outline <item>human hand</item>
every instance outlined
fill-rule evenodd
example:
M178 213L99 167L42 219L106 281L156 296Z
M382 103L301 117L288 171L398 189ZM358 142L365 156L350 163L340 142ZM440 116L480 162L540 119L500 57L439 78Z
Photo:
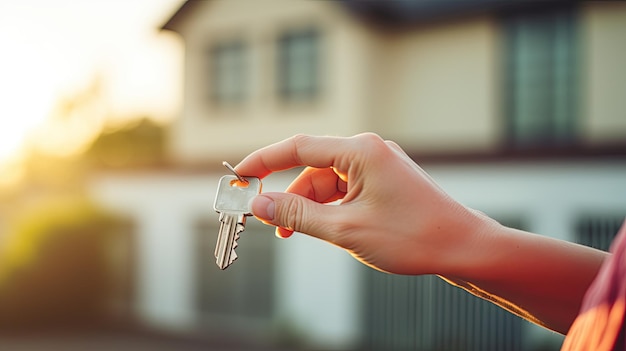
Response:
M265 223L277 226L277 235L288 238L295 230L310 235L344 248L360 261L379 270L399 274L438 274L448 281L540 325L565 333L578 313L583 296L608 253L575 244L502 226L484 215L462 205L449 196L393 142L383 140L375 134L362 134L349 138L304 136L299 135L255 151L234 168L242 175L264 177L271 173L300 166L307 166L284 193L263 193L253 199L252 208L254 215ZM341 200L339 205L326 205L336 200Z
M252 208L254 215L266 224L277 226L276 234L285 239L297 231L316 237L346 249L361 262L383 271L400 274L456 274L459 267L467 263L464 259L472 249L480 247L480 238L489 219L453 200L394 142L385 141L375 134L367 133L348 138L334 137L319 137L298 135L256 151L251 154L235 167L240 174L262 178L274 172L301 166L307 166L284 193L265 193L253 199ZM327 204L341 199L338 206Z

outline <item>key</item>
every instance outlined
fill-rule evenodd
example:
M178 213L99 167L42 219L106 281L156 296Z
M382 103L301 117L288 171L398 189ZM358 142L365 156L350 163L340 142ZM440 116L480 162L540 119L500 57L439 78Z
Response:
M261 192L262 183L259 178L253 177L242 177L236 173L236 176L228 175L223 176L219 182L214 205L215 211L219 213L220 226L215 251L216 265L223 270L230 266L237 258L235 251L240 234L245 230L246 217L252 215L250 206L250 202L252 198Z

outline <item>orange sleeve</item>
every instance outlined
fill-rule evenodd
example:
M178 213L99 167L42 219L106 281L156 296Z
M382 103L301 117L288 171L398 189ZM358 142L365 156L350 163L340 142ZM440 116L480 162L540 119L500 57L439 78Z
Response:
M562 351L573 351L590 350L599 351L626 350L624 339L624 321L626 314L626 221L622 226L611 247L610 251L613 255L605 261L598 274L585 295L580 312L567 334L562 347Z

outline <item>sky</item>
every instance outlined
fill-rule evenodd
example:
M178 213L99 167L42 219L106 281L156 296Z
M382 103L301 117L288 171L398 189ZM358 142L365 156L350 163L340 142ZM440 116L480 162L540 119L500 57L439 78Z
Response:
M181 4L182 0L35 0L24 1L0 0L0 165L19 158L26 143L48 142L45 147L68 153L108 121L96 116L61 124L54 122L51 116L60 99L71 97L85 91L98 77L102 84L102 97L107 119L122 119L131 117L147 116L164 121L175 117L181 102L182 43L177 34L158 30Z

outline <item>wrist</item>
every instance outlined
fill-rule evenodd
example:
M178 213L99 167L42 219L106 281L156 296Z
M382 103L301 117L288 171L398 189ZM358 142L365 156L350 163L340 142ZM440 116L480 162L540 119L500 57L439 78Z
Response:
M498 253L500 244L499 241L503 239L501 234L504 228L501 224L479 211L468 208L464 208L464 213L457 217L457 223L454 229L456 232L454 236L456 239L450 246L445 257L444 262L440 270L437 274L458 279L469 281L479 278L483 278L491 268L494 263L494 258Z

